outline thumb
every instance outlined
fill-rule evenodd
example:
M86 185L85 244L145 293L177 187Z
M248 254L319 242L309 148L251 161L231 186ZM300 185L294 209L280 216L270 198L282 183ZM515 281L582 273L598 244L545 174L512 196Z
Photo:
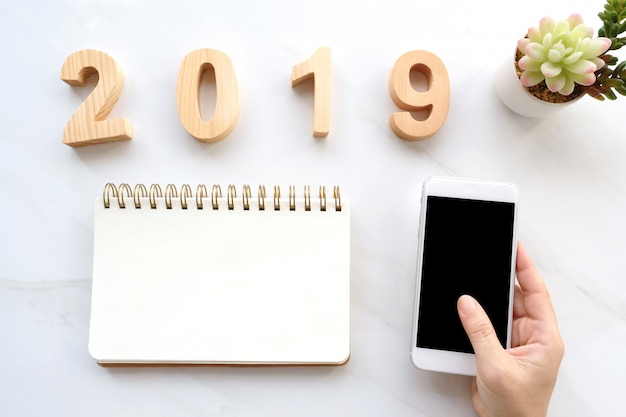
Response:
M492 358L504 351L498 339L492 324L489 318L484 310L474 298L468 295L462 295L457 302L457 310L464 329L468 336L476 354L478 361L481 357Z

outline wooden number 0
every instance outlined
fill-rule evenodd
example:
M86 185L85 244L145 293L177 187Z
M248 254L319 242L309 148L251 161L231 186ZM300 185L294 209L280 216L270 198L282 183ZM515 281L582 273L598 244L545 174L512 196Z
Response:
M204 142L216 142L227 136L233 129L237 123L239 112L239 101L238 86L232 62L227 55L216 50L204 48L193 51L182 60L179 72L177 86L177 100L180 119L186 130L197 139ZM214 118L209 121L204 121L201 115L200 104L198 95L202 76L204 72L211 69L215 71L216 100Z
M292 87L304 81L312 78L314 82L314 99L313 132L313 137L326 137L329 132L330 91L330 76L331 60L330 48L326 47L320 47L316 51L309 59L293 67L292 72Z
M396 135L403 139L413 141L425 139L433 135L443 126L448 113L450 101L450 86L448 74L444 64L436 55L426 51L412 51L402 55L395 64L392 70L389 82L389 88L390 94L395 104L406 112L393 113L390 117L389 122L392 129ZM418 92L413 89L410 82L410 70L420 71L426 78L429 89L425 92ZM426 119L422 121L415 120L410 113L424 110L431 112Z
M99 74L99 79L97 85L88 97L79 107L68 122L63 133L63 143L75 147L121 140L126 140L132 138L132 125L127 119L119 118L108 120L106 119L120 96L124 81L124 76L122 70L112 58L103 52L92 50L82 50L74 53L67 58L62 66L61 73L61 79L72 86L84 86L88 78L95 73Z

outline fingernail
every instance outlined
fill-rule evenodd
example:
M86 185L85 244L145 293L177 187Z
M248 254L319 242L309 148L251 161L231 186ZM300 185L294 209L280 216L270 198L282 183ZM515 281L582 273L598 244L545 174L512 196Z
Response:
M477 304L476 300L472 297L468 295L464 295L460 297L459 302L459 307L462 313L466 314L470 314L471 313L477 308Z

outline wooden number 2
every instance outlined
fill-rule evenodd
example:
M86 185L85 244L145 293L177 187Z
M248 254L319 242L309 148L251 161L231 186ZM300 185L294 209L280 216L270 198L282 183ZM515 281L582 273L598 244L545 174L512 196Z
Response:
M402 55L396 62L392 70L389 82L389 88L390 94L395 104L406 112L393 113L390 117L389 122L392 129L396 135L403 139L413 141L426 139L434 134L443 126L448 113L450 101L450 86L448 74L444 64L436 55L426 51L412 51ZM413 89L410 82L410 74L411 70L417 70L425 76L429 89L425 92L418 92ZM413 118L410 112L424 111L430 111L426 120L420 121Z
M124 76L122 70L112 58L103 52L92 50L81 50L72 54L65 60L61 70L61 79L72 86L84 86L88 78L95 73L99 74L99 79L97 85L88 97L79 107L68 122L63 133L63 143L75 147L121 140L132 139L132 125L127 119L121 118L106 120L107 117L120 96L124 81Z
M227 55L216 50L204 48L193 51L183 58L178 75L177 90L177 100L180 119L186 130L197 139L204 142L216 142L227 136L233 129L237 123L239 112L239 101L238 86L232 62ZM215 73L216 103L213 119L209 121L204 121L201 114L199 96L200 83L204 72L212 69Z
M304 81L312 78L314 82L314 100L313 123L313 136L318 137L326 137L329 132L330 92L331 55L329 47L319 47L309 59L293 67L292 72L292 87Z

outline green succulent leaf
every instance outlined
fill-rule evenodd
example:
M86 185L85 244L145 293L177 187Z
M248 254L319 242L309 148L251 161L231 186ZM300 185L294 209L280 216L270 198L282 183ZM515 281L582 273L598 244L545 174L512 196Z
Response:
M618 97L617 96L612 89L607 86L603 86L602 90L601 91L604 97L605 97L610 100L614 100Z
M605 63L604 67L595 72L596 78L594 85L583 87L588 95L601 101L605 99L613 100L617 99L616 92L621 95L626 95L626 61L622 61L618 66L618 57L606 53L600 57ZM620 35L626 31L626 0L606 0L602 10L598 15L602 23L602 27L597 32L599 37L606 37L610 39L611 44L608 50L614 51L626 46L626 37Z

